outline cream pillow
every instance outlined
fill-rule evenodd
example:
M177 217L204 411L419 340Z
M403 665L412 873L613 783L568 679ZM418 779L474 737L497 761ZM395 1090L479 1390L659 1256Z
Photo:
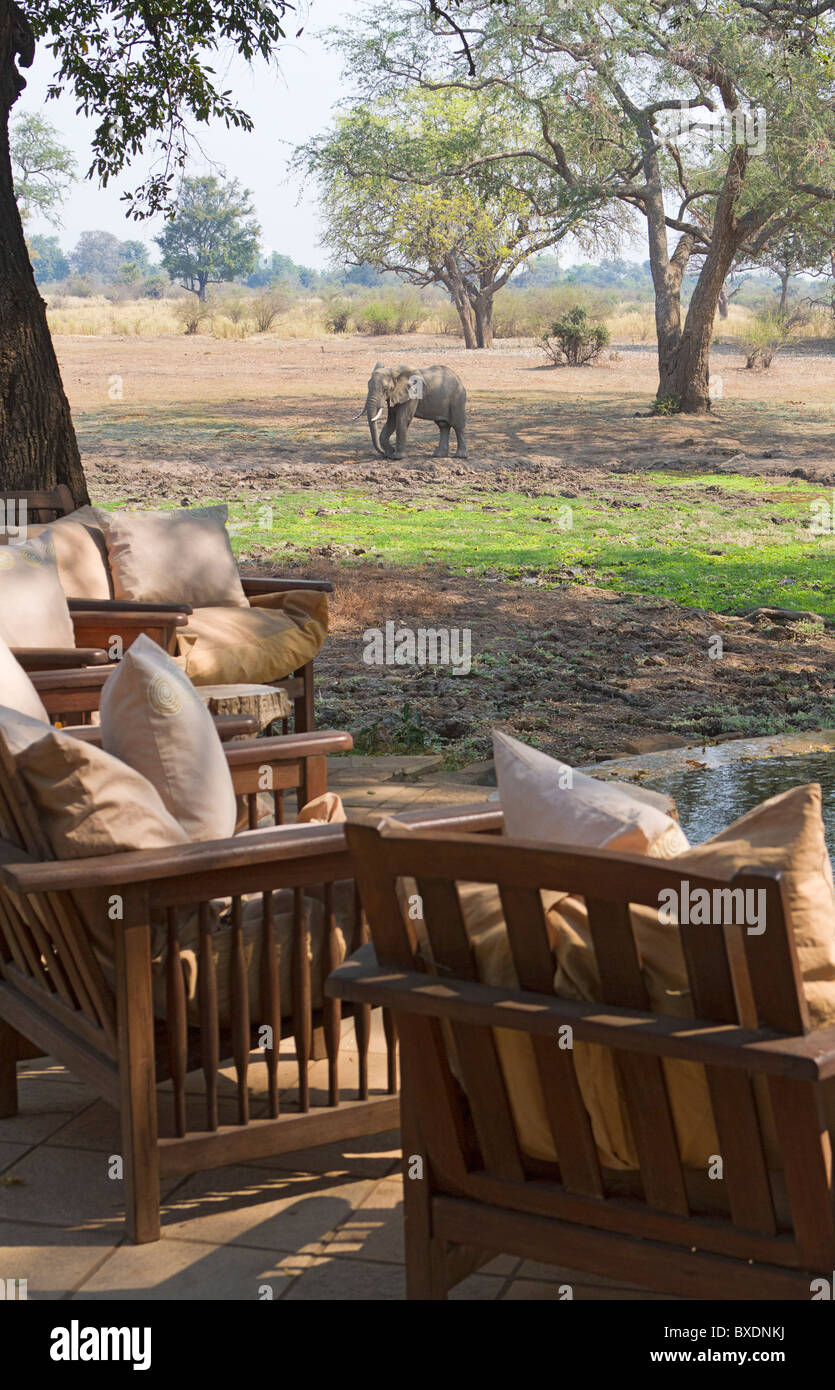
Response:
M159 646L143 634L136 639L103 687L100 709L103 748L146 777L157 790L165 806L192 840L222 839L234 834L238 812L232 778L213 719L188 678Z
M164 511L137 511L101 512L115 599L152 602L182 602L194 606L230 605L248 607L225 526L227 507L220 506L201 509L175 509Z
M75 647L75 637L66 597L60 583L51 531L48 527L41 536L22 543L0 547L0 635L10 647Z
M23 714L41 723L50 724L49 717L35 687L26 672L13 655L5 641L0 637L0 704Z
M36 538L49 531L54 545L59 580L67 598L84 598L94 600L109 600L113 598L113 588L110 576L105 540L97 509L88 506L80 508L64 517L59 518L48 526L34 525L28 527L28 538Z
M667 858L685 852L690 845L680 826L661 809L617 786L595 779L500 732L494 730L493 741L497 780L507 838L557 845L616 850Z

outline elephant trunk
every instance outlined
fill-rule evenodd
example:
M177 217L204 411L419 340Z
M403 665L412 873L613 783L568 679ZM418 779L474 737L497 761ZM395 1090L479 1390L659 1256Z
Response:
M369 424L370 433L375 451L385 457L385 453L380 442L380 424L387 414L382 392L376 393L369 391L365 408Z

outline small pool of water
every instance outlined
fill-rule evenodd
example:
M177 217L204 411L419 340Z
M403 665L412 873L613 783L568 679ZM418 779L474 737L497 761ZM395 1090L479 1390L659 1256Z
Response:
M821 783L827 843L831 855L835 858L835 753L828 750L816 750L791 756L743 758L717 766L704 765L694 768L677 768L668 772L656 771L641 779L643 785L665 793L675 799L682 827L693 846L716 834L757 804L793 786L814 782Z

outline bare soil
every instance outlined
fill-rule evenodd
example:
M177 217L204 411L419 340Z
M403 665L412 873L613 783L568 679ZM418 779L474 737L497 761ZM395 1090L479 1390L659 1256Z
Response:
M550 370L533 344L502 342L490 353L467 353L449 338L409 338L219 341L207 337L154 339L66 337L56 340L93 500L126 500L139 504L323 487L364 488L378 498L436 497L440 507L463 490L576 495L604 489L615 505L641 503L640 473L741 474L768 479L797 477L835 488L832 405L835 400L835 359L826 343L778 357L768 373L746 371L741 350L720 348L713 354L712 379L722 378L722 397L709 418L648 418L657 380L651 350L620 347L597 368ZM335 564L324 547L304 569L334 579L333 632L319 660L320 721L351 727L369 751L446 749L460 761L487 756L490 725L499 725L555 753L585 761L660 745L774 731L792 723L835 723L835 636L830 629L813 636L791 624L726 618L657 599L631 599L575 582L548 590L428 569ZM374 456L364 421L349 422L362 405L368 376L376 361L449 362L468 388L470 459L432 460L438 436L433 424L414 422L407 459L395 464ZM370 668L362 663L362 631L395 617L401 625L471 627L478 662L470 678L435 669ZM709 659L708 640L719 634L725 643L723 660ZM263 572L280 572L265 558Z

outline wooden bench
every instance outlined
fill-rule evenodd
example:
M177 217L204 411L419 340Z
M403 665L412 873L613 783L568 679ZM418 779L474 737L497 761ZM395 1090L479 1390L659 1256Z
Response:
M787 900L778 874L752 867L728 882L688 875L692 887L764 889L767 928L760 936L722 925L680 927L695 1019L655 1015L649 1005L628 905L658 908L660 892L682 886L673 861L516 844L497 837L348 825L347 838L374 941L333 972L326 989L337 999L386 1007L393 1015L401 1049L406 1258L409 1298L436 1299L498 1251L616 1278L671 1296L718 1299L811 1299L811 1279L833 1277L835 1247L831 1140L820 1105L835 1084L835 1027L810 1033ZM575 1039L611 1048L638 1155L639 1172L615 1174L602 1169L570 1049L557 1046L558 1031L568 1025ZM554 997L555 960L542 912L540 889L563 890L585 898L603 999L594 1004ZM718 1179L682 1168L662 1060L683 1059L704 1065L724 1171ZM533 1160L520 1147L492 1029L516 1029L530 1038L559 1166ZM455 885L464 881L499 886L519 988L501 989L479 983ZM435 967L431 974L395 888L400 879L416 880ZM779 1172L769 1171L754 1083L766 1086L779 1150ZM743 1027L738 1000L753 1000L758 1026ZM460 1084L450 1066L442 1024L452 1029ZM499 814L475 827L499 830Z

